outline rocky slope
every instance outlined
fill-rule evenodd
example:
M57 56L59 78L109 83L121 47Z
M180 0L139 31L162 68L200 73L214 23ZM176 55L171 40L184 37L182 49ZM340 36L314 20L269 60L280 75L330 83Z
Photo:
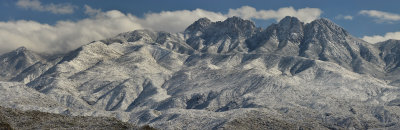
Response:
M42 58L34 52L30 51L23 47L22 47L12 52L7 53L0 56L0 68L1 72L0 76L1 80L5 81L9 80L13 77L20 73L27 68L32 65L42 60Z
M138 128L133 125L129 123L118 121L117 119L108 117L92 117L74 116L46 113L38 111L21 111L13 109L0 107L0 129L115 129L146 130L150 130L154 128L146 126Z
M287 17L265 29L255 27L253 22L235 17L219 22L212 22L204 17L191 25L182 33L155 32L146 30L138 30L120 34L115 37L90 43L62 56L47 58L33 52L32 57L19 56L24 65L20 67L14 62L2 60L3 81L0 85L7 93L21 93L21 95L3 96L0 100L9 101L0 105L26 110L37 110L55 113L66 113L70 115L109 116L138 125L148 124L161 129L261 129L265 128L276 129L360 129L381 128L394 129L400 127L400 99L398 59L397 50L400 46L400 41L392 40L373 45L352 36L342 28L327 19L319 19L307 24L300 22L297 18ZM12 59L20 49L1 56L4 59ZM31 97L20 101L19 97L30 91L34 92L25 97Z

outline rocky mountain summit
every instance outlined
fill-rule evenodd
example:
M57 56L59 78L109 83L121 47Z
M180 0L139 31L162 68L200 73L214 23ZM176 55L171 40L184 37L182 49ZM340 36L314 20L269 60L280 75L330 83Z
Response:
M351 35L344 29L327 19L319 19L306 24L293 17L287 16L279 22L264 29L256 27L253 22L236 17L229 18L224 21L213 22L206 18L202 18L192 24L183 33L156 32L148 30L138 30L122 33L114 37L98 41L94 41L64 55L51 56L36 53L23 48L0 56L1 79L0 88L1 92L10 96L0 96L1 106L25 110L36 110L67 115L102 116L113 117L139 126L148 124L153 127L163 129L353 129L372 129L376 128L395 129L400 127L400 49L400 41L391 40L375 44L371 44Z

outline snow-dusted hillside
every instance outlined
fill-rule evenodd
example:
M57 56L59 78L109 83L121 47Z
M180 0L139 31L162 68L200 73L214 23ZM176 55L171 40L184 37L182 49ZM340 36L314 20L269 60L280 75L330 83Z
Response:
M42 56L22 48L1 56L2 83L0 85L1 92L11 96L0 96L0 105L27 110L32 109L48 112L92 116L110 116L139 125L149 124L157 128L166 129L288 129L311 128L319 129L354 128L358 129L377 128L400 128L400 120L399 57L397 53L400 42L393 40L373 45L352 36L342 28L326 19L319 19L307 24L300 22L297 18L287 17L265 29L255 27L253 22L235 17L219 22L213 22L203 17L191 25L182 33L155 32L147 30L138 30L120 34L115 37L90 43L62 56L57 57ZM21 49L28 53L20 57Z

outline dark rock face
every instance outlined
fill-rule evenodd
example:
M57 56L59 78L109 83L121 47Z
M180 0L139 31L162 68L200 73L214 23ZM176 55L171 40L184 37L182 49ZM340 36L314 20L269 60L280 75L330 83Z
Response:
M24 47L21 47L11 52L7 53L6 53L0 56L0 81L13 81L27 83L37 77L41 74L46 71L59 60L60 55L55 55L53 56L45 54L41 54L28 50Z
M0 80L8 80L12 78L17 74L21 72L25 69L32 65L41 60L41 57L38 55L28 50L24 47L20 47L14 51L4 54L0 56Z
M270 26L265 30L246 40L246 42L250 52L254 51L258 53L272 53L286 55L298 55L299 51L299 47L304 37L304 23L300 22L297 18L288 16L283 19L277 24L274 24Z
M202 32L208 28L212 23L208 18L202 18L196 21L185 30L185 32L189 33L193 33L194 34L199 31Z
M252 37L247 39L246 42L249 52L258 53L270 53L291 56L299 56L312 59L333 62L358 73L372 73L377 74L382 73L382 61L379 56L379 50L374 46L359 39L355 38L342 28L327 19L319 19L307 24L300 22L297 18L288 16L281 20L278 24L274 24L270 26L265 30L256 34Z
M332 60L348 62L352 59L353 52L349 51L351 48L346 42L347 33L344 30L333 23L325 19L320 19L310 23L306 25L305 30L305 36L304 41L301 46L300 56L309 57L307 58L319 59L325 61Z
M398 40L390 40L378 43L377 42L377 47L378 45L380 52L381 50L380 56L383 60L385 63L385 70L390 72L391 71L399 67L400 65L400 41Z
M189 34L190 38L185 42L193 48L202 52L220 53L235 52L246 52L247 49L243 41L248 38L261 31L261 29L256 27L254 23L248 20L244 20L238 17L232 17L223 21L215 22L211 22L207 19L200 19L188 27L185 31L185 33Z
M384 66L383 68L386 73L386 74L387 75L382 78L390 81L390 85L396 86L400 86L400 77L399 79L400 73L400 40L389 40L382 42L378 43L375 45L380 51L379 55L380 57L383 61Z

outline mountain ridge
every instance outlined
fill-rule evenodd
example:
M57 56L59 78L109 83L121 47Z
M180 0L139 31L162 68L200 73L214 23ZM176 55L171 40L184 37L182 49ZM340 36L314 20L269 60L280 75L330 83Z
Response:
M234 124L252 122L261 129L266 125L261 122L274 122L274 128L330 128L343 129L394 128L399 127L400 113L397 105L400 100L398 50L400 42L392 40L373 45L352 36L341 27L326 19L321 19L305 24L294 17L289 16L265 29L255 27L253 22L235 16L219 22L212 22L206 18L199 19L181 33L156 32L147 30L138 30L122 33L114 37L92 42L62 56L49 59L34 60L17 72L8 72L12 77L3 81L9 82L18 81L20 87L28 87L58 103L64 109L58 110L54 108L39 108L45 111L62 112L67 108L72 115L110 116L139 125L149 124L157 128L166 129L187 129L250 128L246 125L238 126ZM16 89L14 83L5 83L0 86ZM15 63L3 68L16 67ZM22 48L14 52L27 51ZM1 55L7 58L15 55ZM260 112L262 116L253 116ZM298 122L304 120L313 123ZM28 62L29 58L21 58ZM31 105L25 107L31 110Z

